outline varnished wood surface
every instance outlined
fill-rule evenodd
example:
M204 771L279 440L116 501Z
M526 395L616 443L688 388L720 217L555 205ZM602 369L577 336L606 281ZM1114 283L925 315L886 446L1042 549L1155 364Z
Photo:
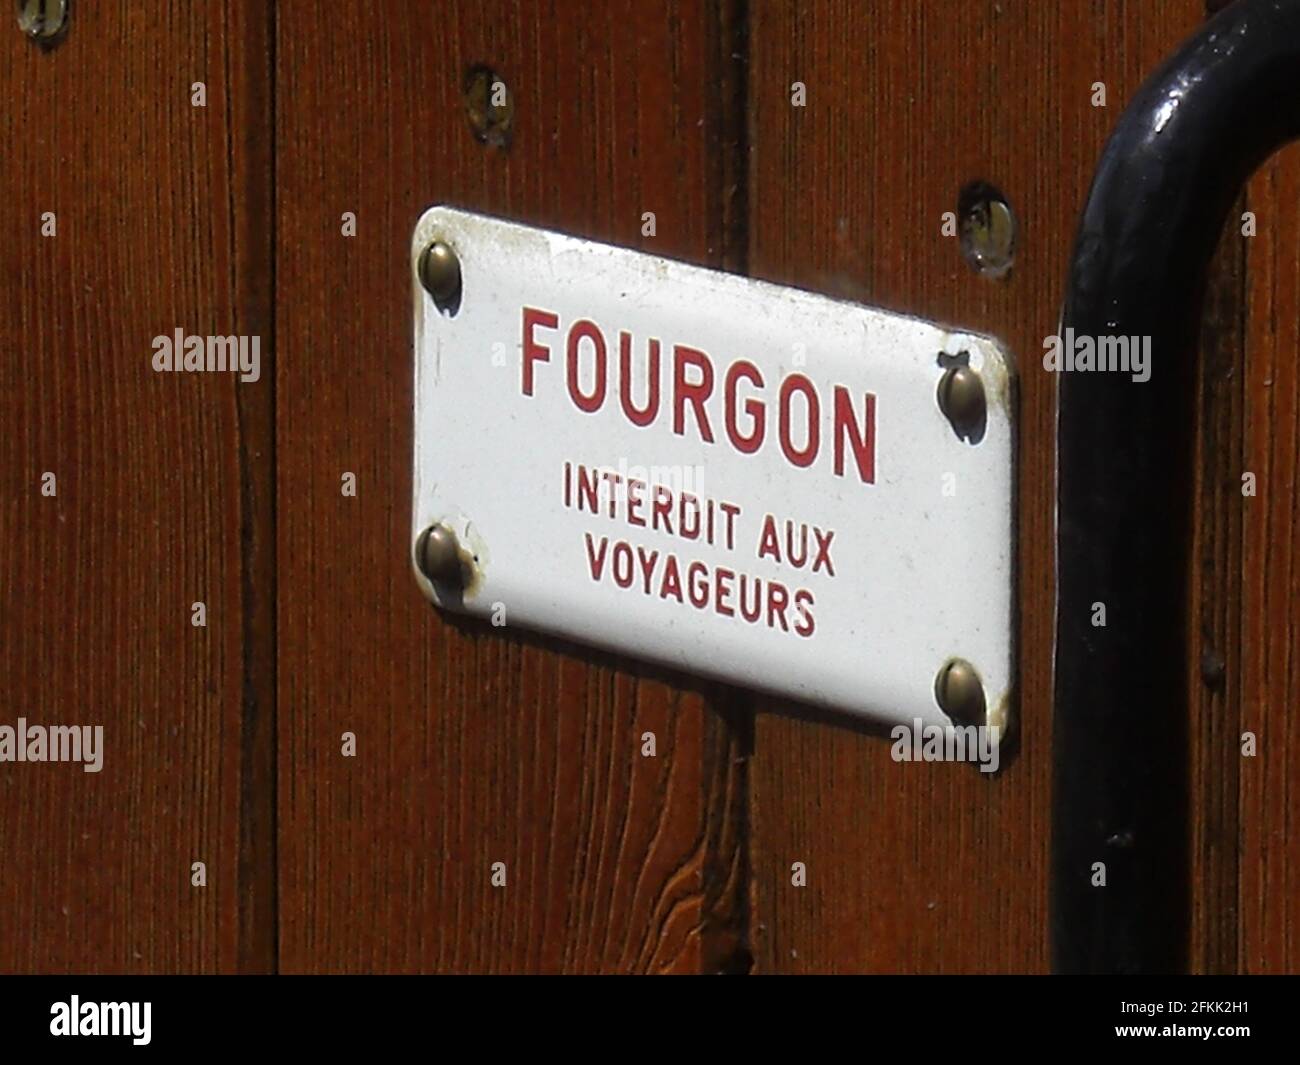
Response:
M731 966L742 915L741 765L719 701L681 678L662 679L633 664L488 626L452 624L419 596L409 565L412 346L409 239L419 213L436 202L457 205L702 262L722 265L730 250L723 176L737 167L725 99L732 41L713 4L608 3L576 13L564 4L466 3L386 6L350 0L282 5L277 46L279 595L280 962L285 971L383 970L697 972ZM490 65L513 96L513 129L508 150L476 141L460 91L465 72L477 64ZM344 471L358 475L355 500L339 493ZM342 212L356 212L357 237L341 236ZM640 755L644 732L656 733L658 757ZM656 212L657 236L641 237L644 211ZM345 730L357 737L357 757L340 756ZM490 883L496 862L505 863L505 887Z
M0 33L0 245L3 249L0 344L0 724L103 725L103 764L98 774L69 763L0 764L0 905L7 916L0 942L0 971L123 972L225 971L273 965L272 863L240 848L269 838L269 792L246 789L253 748L240 739L254 714L266 712L265 656L250 646L250 636L265 637L270 614L249 606L249 550L269 546L256 528L273 472L261 445L269 439L270 381L236 385L228 374L157 374L150 365L156 335L253 333L264 325L270 260L253 215L270 193L269 155L256 144L267 123L256 102L269 83L269 56L240 3L78 4L68 38L46 53L20 35L9 10ZM191 886L191 863L206 863L207 887ZM192 107L191 84L206 84L207 107ZM190 625L194 601L206 604L207 627ZM57 496L39 493L45 471L56 473ZM56 212L57 236L40 234L45 211Z
M1240 747L1238 742L1242 697L1240 642L1243 602L1241 580L1243 502L1241 480L1245 409L1242 367L1245 345L1247 241L1239 229L1248 201L1244 190L1233 207L1219 243L1207 287L1200 339L1194 476L1188 610L1189 776L1188 830L1192 883L1188 963L1194 972L1236 972L1240 931L1238 915Z
M1047 968L1052 650L1054 381L1042 368L1043 339L1056 331L1076 221L1100 149L1128 97L1154 67L1202 18L1199 4L1041 4L1023 0L874 6L869 18L854 3L764 4L753 7L750 97L754 124L751 187L750 263L753 273L993 333L1006 341L1019 361L1019 561L1020 753L992 779L967 765L894 763L888 741L784 717L787 708L768 701L758 720L750 770L753 943L759 971L1039 971ZM990 180L1009 198L1021 225L1020 251L1010 278L994 283L970 270L940 223L967 181ZM808 107L790 107L790 85L798 79L807 85ZM791 863L806 863L807 887L792 886ZM1106 84L1107 107L1091 106L1092 85Z
M1041 369L1042 338L1055 331L1078 211L1104 140L1135 87L1204 16L1200 0L1163 4L932 0L904 5L587 2L181 4L76 6L71 35L50 53L0 33L0 233L5 248L0 343L0 722L104 724L105 769L0 764L0 899L17 932L0 938L0 971L745 971L780 971L1043 971L1047 960L1055 381ZM518 632L446 620L421 600L409 572L411 354L408 240L417 216L445 202L943 320L1003 337L1019 361L1020 738L1014 760L992 780L969 766L894 764L887 739L747 694ZM1239 201L1258 221L1254 238L1227 229L1214 268L1203 326L1191 583L1192 962L1196 971L1293 971L1300 963L1297 803L1300 569L1295 560L1300 390L1293 354L1300 339L1300 151L1266 164ZM974 275L940 222L972 179L998 184L1022 224L1016 269L1001 283ZM263 337L262 382L152 372L151 338L174 329ZM462 79L475 63L499 73L515 105L509 148L478 142L468 123ZM206 601L208 628L190 627L192 601ZM57 211L58 237L39 235L43 210ZM207 862L208 887L189 886L194 860ZM190 83L203 80L209 106L191 107ZM58 474L58 497L40 496L44 471ZM644 732L656 733L657 758L640 756ZM807 887L791 885L791 863L806 863ZM807 107L791 107L792 82L805 83ZM655 211L657 236L642 237L642 212ZM341 235L342 212L356 212L356 237ZM1257 474L1257 496L1241 496L1244 471ZM342 733L356 734L356 758L342 757Z
M1264 973L1294 972L1300 969L1300 716L1300 562L1295 545L1300 505L1300 374L1295 356L1300 339L1300 149L1293 146L1265 165L1248 186L1247 208L1256 213L1258 235L1247 242L1246 348L1243 371L1246 409L1243 469L1257 475L1257 496L1243 499L1243 554L1241 572L1240 730L1256 734L1257 755L1240 760L1240 971Z

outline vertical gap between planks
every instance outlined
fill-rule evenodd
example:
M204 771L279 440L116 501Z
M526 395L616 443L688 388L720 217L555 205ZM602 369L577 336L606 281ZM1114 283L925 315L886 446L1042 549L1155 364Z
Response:
M712 742L706 741L706 809L704 886L705 906L700 965L704 973L743 975L750 973L753 955L749 941L750 861L748 762L753 746L754 697L739 689L722 688L710 699L711 711L718 720ZM709 44L718 75L712 113L714 117L712 169L708 180L714 196L709 242L719 268L733 274L747 274L749 221L748 196L750 116L748 104L749 0L723 0L711 28L716 38Z
M275 182L275 70L276 4L246 6L231 0L227 16L235 23L232 46L243 75L229 79L233 90L243 94L232 102L227 133L231 160L242 159L242 169L232 171L232 229L236 245L233 282L240 332L262 337L262 375L260 381L235 385L239 439L242 662L238 855L238 970L243 973L271 974L278 970L276 755L276 475L275 420L276 385L275 322L276 187Z

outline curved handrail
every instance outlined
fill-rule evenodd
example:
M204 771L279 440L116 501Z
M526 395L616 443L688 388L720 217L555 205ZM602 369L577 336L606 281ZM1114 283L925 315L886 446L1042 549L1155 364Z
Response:
M1150 379L1142 383L1118 372L1062 372L1058 378L1057 553L1052 874L1052 950L1055 969L1070 972L1172 972L1186 967L1188 933L1186 599L1198 321L1207 269L1230 206L1250 173L1274 150L1300 134L1300 0L1240 0L1212 19L1148 80L1124 112L1099 161L1077 235L1062 321L1062 337L1150 337ZM1096 603L1105 604L1105 626L1094 625ZM1105 886L1096 886L1096 863L1104 863Z

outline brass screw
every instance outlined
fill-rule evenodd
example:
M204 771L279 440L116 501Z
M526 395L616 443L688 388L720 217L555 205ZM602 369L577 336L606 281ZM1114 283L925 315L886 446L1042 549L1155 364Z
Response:
M939 669L935 682L935 698L940 709L956 723L970 725L980 725L985 723L986 709L985 696L981 681L973 665L967 660L960 658L952 658Z
M444 241L435 239L423 253L419 262L419 278L440 310L451 309L453 313L459 304L462 280L459 260L454 250Z
M937 402L959 436L965 436L978 430L986 416L986 398L980 374L967 365L950 366L940 380L937 391Z
M68 0L17 0L17 18L20 29L30 38L44 45L51 45L65 28L68 11Z
M432 582L449 585L459 585L463 583L463 571L459 546L455 534L444 525L434 525L424 531L418 539L415 553L417 564L425 577Z

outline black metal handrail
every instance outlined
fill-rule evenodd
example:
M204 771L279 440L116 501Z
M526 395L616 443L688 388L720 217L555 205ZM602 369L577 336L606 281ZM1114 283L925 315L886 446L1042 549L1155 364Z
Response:
M1055 673L1052 929L1053 965L1065 972L1174 972L1186 967L1189 914L1187 735L1187 580L1198 321L1208 266L1228 211L1248 175L1274 150L1300 134L1300 0L1240 0L1212 19L1148 80L1125 111L1099 162L1076 239L1062 322L1062 336L1150 338L1150 380L1139 382L1130 373L1078 370L1060 373L1058 386L1057 601Z

